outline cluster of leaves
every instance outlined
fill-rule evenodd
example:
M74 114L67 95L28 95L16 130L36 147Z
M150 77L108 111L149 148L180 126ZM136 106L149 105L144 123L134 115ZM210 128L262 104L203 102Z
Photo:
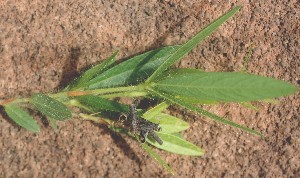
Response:
M85 112L78 115L82 118L105 124L110 128L117 132L124 133L135 138L128 129L116 126L111 118L122 113L128 113L128 106L111 99L118 97L125 97L134 98L139 97L156 99L162 102L148 111L144 110L139 111L140 116L154 123L159 123L163 131L156 134L163 140L163 144L161 145L152 140L147 138L147 142L141 146L166 168L173 173L171 169L151 148L148 144L167 151L179 154L197 156L202 155L204 151L186 140L180 136L180 132L185 130L189 127L188 123L163 112L170 104L175 104L181 106L197 113L208 117L218 122L229 125L259 136L263 136L258 132L204 110L196 105L198 104L230 102L247 103L258 100L270 99L291 94L297 92L298 88L286 82L265 77L250 74L242 72L205 72L194 69L170 69L171 66L190 51L238 11L241 7L236 7L219 18L205 28L184 44L176 46L171 46L158 49L136 56L119 64L116 64L116 58L117 52L100 64L84 72L81 76L62 91L58 93L45 95L41 93L35 94L31 98L5 100L0 103L5 109L6 114L19 125L33 132L39 132L40 128L35 121L22 107L32 106L48 118L50 123L53 128L57 129L56 121L63 121L70 118L78 113L74 113L68 108L73 107L81 108Z

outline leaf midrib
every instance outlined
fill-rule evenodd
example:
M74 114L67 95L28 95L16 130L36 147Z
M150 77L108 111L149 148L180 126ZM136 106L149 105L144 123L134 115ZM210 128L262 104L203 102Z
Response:
M196 88L201 89L199 88L210 89L243 89L243 90L248 88L246 87L247 88L243 87L208 87L202 86L198 87L200 86L190 85L182 85L170 84L166 84L156 83L156 87L158 85L163 86L167 86L179 88ZM255 89L257 89L256 87Z
M51 107L46 104L41 103L39 102L33 101L34 104L41 106L45 108L47 108L47 109L52 111L51 113L57 117L58 118L62 118L62 114L64 117L63 117L64 119L67 114L68 116L68 114L67 110L66 112L62 110L58 110L55 108ZM61 115L58 114L61 113Z

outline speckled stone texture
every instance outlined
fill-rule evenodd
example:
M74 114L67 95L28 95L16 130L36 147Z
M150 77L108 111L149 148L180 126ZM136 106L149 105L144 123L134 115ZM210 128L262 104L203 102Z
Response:
M57 90L79 74L84 69L103 60L116 50L120 50L118 57L120 61L148 50L168 45L181 44L222 14L237 5L243 5L241 11L178 63L176 67L197 68L207 71L240 71L243 65L243 61L250 47L254 47L253 53L248 63L248 72L287 81L299 86L300 77L300 22L300 2L295 0L287 1L279 0L251 1L245 0L235 1L159 0L133 1L121 0L80 0L76 1L46 0L10 0L0 2L0 99L28 96L36 92L52 92ZM299 94L279 99L277 104L255 103L260 111L255 111L237 104L228 104L216 106L203 106L208 110L262 132L267 138L262 139L228 126L218 124L204 117L199 116L174 106L170 112L174 115L186 120L191 124L191 128L182 134L185 138L206 150L205 156L199 157L180 156L156 150L175 171L178 177L300 177L300 103ZM60 130L56 133L41 120L42 116L35 112L31 112L42 127L41 133L33 134L16 126L2 111L0 122L0 177L158 177L172 177L169 173L146 153L141 148L137 142L112 132L105 127L77 119L59 123Z

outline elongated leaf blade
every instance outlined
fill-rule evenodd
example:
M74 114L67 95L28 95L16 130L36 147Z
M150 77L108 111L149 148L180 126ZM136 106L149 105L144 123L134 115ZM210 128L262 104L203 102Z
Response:
M157 161L165 168L173 175L175 175L175 174L171 167L161 159L159 155L154 152L147 144L143 144L142 146L153 158Z
M76 97L76 101L77 100L84 106L91 109L94 112L98 112L102 110L114 111L115 112L128 113L129 111L128 106L117 102L96 96L92 95L87 95L83 96L80 96Z
M161 133L162 132L167 133L176 133L185 130L189 128L189 124L186 122L176 117L163 113L162 112L170 105L165 102L163 102L154 107L155 108L150 109L143 114L142 117L154 123L155 123L159 124L162 129Z
M72 117L72 114L70 110L62 103L44 94L40 93L36 94L34 94L31 101L34 106L42 113L48 117L52 118L56 120L60 120L62 121L68 119Z
M166 47L147 52L143 54L134 57L124 62L123 62L104 72L83 85L85 87L88 89L104 88L107 87L120 86L139 83L139 82L143 81L153 73L166 59L172 52L178 48L178 46L169 46L171 47Z
M175 174L171 167L166 163L165 162L165 161L161 159L161 157L157 154L149 147L147 143L143 143L145 144L142 144L142 148L146 150L150 155L151 156L157 161L172 174L175 175ZM128 132L128 130L122 128L118 128L111 126L109 126L107 127L115 132L122 133L134 138L137 140L138 140L137 138Z
M182 74L171 76L163 80L156 83L156 89L166 92L179 97L187 97L194 98L200 100L227 102L241 102L275 98L276 97L284 96L295 93L299 89L296 87L286 82L270 78L245 73L223 72L201 72L197 73Z
M178 133L173 133L171 134L182 139L184 139L182 135L181 134L177 132Z
M189 128L189 124L186 122L178 118L167 114L161 113L158 114L154 116L156 117L149 118L146 116L147 117L142 116L146 119L154 123L155 123L159 124L162 130L161 131L161 132L166 133L175 133L183 131Z
M163 140L163 144L161 145L149 139L147 139L147 143L148 142L154 146L161 149L174 153L178 154L194 156L200 156L204 154L204 150L201 149L195 145L181 138L171 134L159 132L155 133Z
M84 87L86 83L97 76L102 73L113 65L116 61L116 55L118 54L118 50L111 55L111 56L101 63L84 72L77 80L72 86L71 88L74 89L82 87Z
M148 120L152 119L153 118L162 113L165 109L169 107L169 104L165 103L167 102L163 102L157 105L153 108L148 110L144 113L142 117Z
M264 136L260 133L247 127L243 126L231 121L218 116L214 114L197 107L192 104L185 102L169 94L163 92L152 90L150 91L156 96L164 98L175 104L177 104L190 110L193 111L197 112L198 114L206 116L214 120L214 121L229 125L233 127L238 128L247 132L263 137Z
M13 104L6 104L8 105L4 105L5 111L9 117L19 125L24 128L32 132L38 132L41 130L36 122L29 114L19 107Z
M212 105L220 103L219 101L209 100L203 100L193 97L180 96L176 96L176 98L180 99L186 102L194 104L203 104Z
M159 75L176 62L189 52L207 37L211 34L221 25L237 12L238 12L241 7L239 6L238 6L228 12L213 22L201 31L191 39L184 44L168 57L152 75L148 78L146 82L154 81Z
M250 102L241 102L240 104L245 107L249 108L256 111L259 111L259 109Z

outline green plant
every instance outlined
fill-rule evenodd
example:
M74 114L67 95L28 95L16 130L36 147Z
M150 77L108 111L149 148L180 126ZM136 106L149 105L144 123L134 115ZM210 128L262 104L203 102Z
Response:
M172 169L154 152L148 144L164 150L178 154L200 156L205 152L180 136L180 132L185 130L190 126L187 122L162 112L172 104L181 106L197 113L208 117L218 122L226 124L256 135L262 136L262 134L254 130L218 116L202 109L197 104L213 103L236 102L252 106L249 102L259 100L270 99L291 94L297 92L298 88L286 82L265 77L250 74L243 72L205 72L194 69L169 69L172 65L189 52L222 24L237 12L239 11L240 7L236 7L228 12L206 27L183 45L165 47L141 54L117 65L116 60L117 52L100 64L86 71L82 75L60 92L52 94L46 94L38 93L29 98L9 99L0 102L8 116L19 125L32 132L39 132L40 128L33 118L25 111L21 108L32 106L48 118L50 125L57 130L56 122L69 119L73 116L78 116L84 119L107 125L111 129L120 133L126 134L137 140L140 139L125 126L114 120L123 113L130 113L129 106L111 99L118 97L137 98L148 98L155 99L162 102L151 109L147 110L137 110L137 117L141 117L147 120L160 125L163 131L155 133L163 140L163 144L159 144L154 140L150 138L145 139L147 143L141 145L143 148L172 173ZM77 107L81 109L83 113L75 113L70 110L71 107Z

